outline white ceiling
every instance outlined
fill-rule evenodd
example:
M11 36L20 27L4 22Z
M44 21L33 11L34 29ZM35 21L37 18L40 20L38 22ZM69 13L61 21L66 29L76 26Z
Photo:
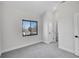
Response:
M17 1L15 2L3 2L5 3L12 7L16 8L23 11L27 13L28 11L30 14L37 15L38 15L38 16L49 10L53 10L53 9L57 3L61 2L59 1L20 1L22 2Z

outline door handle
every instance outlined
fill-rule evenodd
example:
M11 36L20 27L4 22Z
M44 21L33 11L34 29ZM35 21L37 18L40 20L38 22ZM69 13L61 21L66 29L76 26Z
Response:
M79 38L79 36L76 35L75 38Z

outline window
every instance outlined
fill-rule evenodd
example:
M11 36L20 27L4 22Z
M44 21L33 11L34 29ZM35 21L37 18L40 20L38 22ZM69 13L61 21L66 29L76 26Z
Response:
M36 21L28 20L24 20L23 18L22 23L22 35L25 36L37 35L38 33L38 22Z

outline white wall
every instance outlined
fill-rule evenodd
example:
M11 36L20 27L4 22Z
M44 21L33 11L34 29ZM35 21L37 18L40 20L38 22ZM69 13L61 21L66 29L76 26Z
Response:
M64 49L71 52L74 52L74 48L75 50L74 45L74 41L73 36L74 38L73 30L74 32L73 28L74 30L74 24L73 19L74 21L74 15L75 13L79 13L79 2L66 2L62 4L61 4L57 7L56 14L56 18L58 21L58 32L59 36L58 34L59 40L59 48Z
M3 22L3 49L2 47L3 52L4 52L14 49L19 48L25 46L27 46L31 44L37 43L42 41L41 36L42 32L41 25L42 27L40 19L35 18L33 19L38 21L38 35L32 36L30 36L22 37L22 19L27 19L28 13L29 13L29 17L30 16L33 16L33 14L31 15L31 13L30 12L26 11L28 12L25 12L19 9L18 10L15 4L10 5L12 4L10 3L9 5L9 1L8 3L4 3L2 7L3 7L3 20L2 18Z

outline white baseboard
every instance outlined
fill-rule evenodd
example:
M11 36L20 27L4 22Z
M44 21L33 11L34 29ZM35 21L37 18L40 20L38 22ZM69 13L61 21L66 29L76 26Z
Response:
M43 41L44 43L49 44L51 42Z
M57 47L61 49L62 49L71 53L73 53L75 52L71 50L63 47Z
M79 51L74 51L75 55L79 56Z
M32 45L38 43L43 42L41 41L36 41L38 42L31 43L27 45L28 44L22 45L15 47L8 49L3 50L2 53L4 53L10 51L21 48Z
M76 56L79 56L79 53L75 53Z

